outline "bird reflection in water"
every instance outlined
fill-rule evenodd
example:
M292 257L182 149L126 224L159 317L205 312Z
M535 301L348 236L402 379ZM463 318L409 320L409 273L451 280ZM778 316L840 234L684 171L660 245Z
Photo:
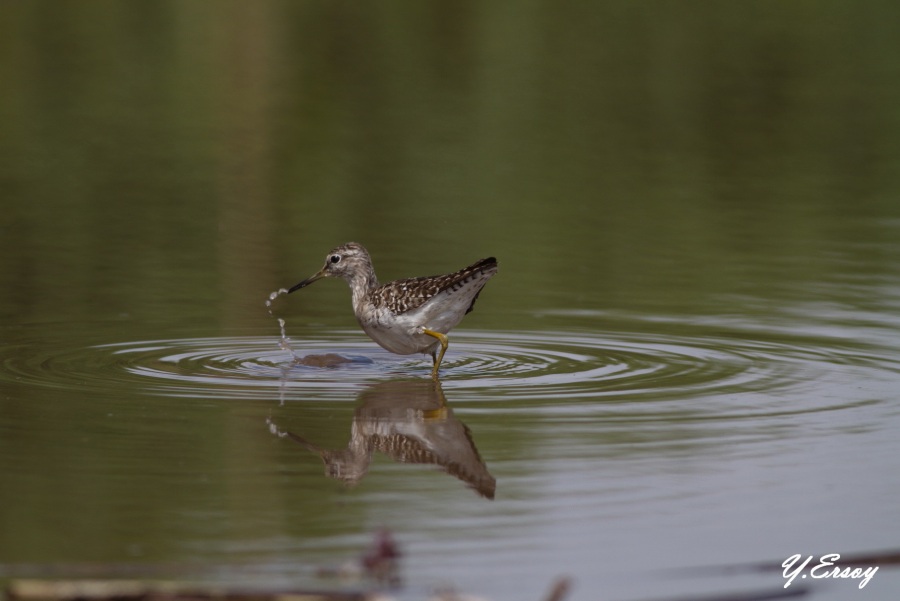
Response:
M350 441L345 449L335 450L325 449L290 431L285 434L322 458L327 476L340 480L349 486L355 486L367 473L374 452L378 451L401 463L431 464L456 477L485 498L494 499L496 482L487 469L476 448L469 429L455 417L447 404L440 383L435 381L392 381L378 384L366 389L359 397L360 406L355 411L351 428Z

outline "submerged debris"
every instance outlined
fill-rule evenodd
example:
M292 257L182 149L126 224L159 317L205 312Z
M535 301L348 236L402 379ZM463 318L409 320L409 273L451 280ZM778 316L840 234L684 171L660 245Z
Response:
M328 353L324 354L313 354L300 357L295 357L295 364L313 367L326 367L324 368L335 367L349 363L354 363L355 359L346 357L333 353Z
M212 585L191 585L175 583L127 580L70 580L66 581L44 580L14 580L9 585L5 597L10 601L392 601L392 599L377 593L361 592L267 591L231 590Z
M403 555L390 530L383 528L376 532L371 544L360 556L336 568L323 568L316 573L321 577L351 578L370 583L357 591L273 590L244 587L237 585L161 581L132 579L88 580L19 579L10 581L5 596L6 601L396 601L395 597L381 591L388 587L395 588L401 587L400 562ZM451 587L436 590L427 601L490 601L486 598L458 592ZM554 582L546 595L539 597L539 601L564 601L572 585L569 577L560 577Z
M231 588L221 586L133 580L12 580L8 586L5 597L9 601L397 601L394 597L375 591L356 592L293 590L266 591ZM490 601L486 598L457 592L451 589L444 589L434 593L427 601ZM559 578L542 601L563 601L570 587L568 578ZM374 565L381 569L396 550L391 540L383 539L378 546Z
M371 545L361 556L336 567L319 568L317 575L321 577L334 577L346 579L357 579L368 578L383 587L397 588L403 583L400 574L400 561L402 554L390 531L386 529L382 529L377 532Z
M372 545L362 557L361 561L367 575L380 583L395 586L400 585L399 564L402 553L388 529L381 529L376 535Z

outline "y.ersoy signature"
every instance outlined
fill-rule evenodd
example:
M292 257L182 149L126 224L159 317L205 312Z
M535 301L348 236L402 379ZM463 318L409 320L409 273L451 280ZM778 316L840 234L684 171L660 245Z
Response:
M810 565L814 558L811 554L801 561L802 555L798 554L789 556L782 564L785 581L784 588L789 587L796 577L820 579L847 579L860 580L858 588L863 589L875 575L879 568L875 566L867 567L842 567L834 564L841 558L839 554L834 553L820 556L817 563Z

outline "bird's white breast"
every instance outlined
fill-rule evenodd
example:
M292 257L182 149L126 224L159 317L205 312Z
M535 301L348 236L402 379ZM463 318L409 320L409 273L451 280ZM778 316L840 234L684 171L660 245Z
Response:
M396 315L385 309L378 310L376 309L364 319L357 315L360 325L367 335L386 350L398 354L430 353L439 344L434 337L418 333L420 326L424 325L414 315L406 314Z

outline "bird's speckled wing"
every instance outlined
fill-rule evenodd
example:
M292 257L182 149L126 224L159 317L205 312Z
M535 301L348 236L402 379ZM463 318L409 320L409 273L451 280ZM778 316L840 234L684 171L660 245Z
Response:
M371 294L371 299L375 306L379 308L385 307L395 314L401 314L416 309L433 297L445 290L453 291L477 279L482 279L484 283L497 272L497 262L495 258L491 257L479 261L455 273L444 275L412 278L393 281L376 288ZM478 296L479 288L466 312L471 311Z
M421 441L412 436L396 433L388 435L375 435L371 437L375 449L402 463L439 465L448 473L461 480L486 498L493 499L495 494L496 480L488 471L474 444L470 430L460 422L464 436L455 436L451 438Z

